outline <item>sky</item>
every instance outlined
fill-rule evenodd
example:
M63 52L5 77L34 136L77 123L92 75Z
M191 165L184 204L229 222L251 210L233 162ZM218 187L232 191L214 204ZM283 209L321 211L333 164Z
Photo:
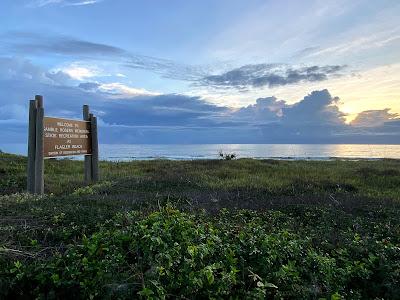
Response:
M400 144L400 1L332 0L217 0L187 1L179 0L159 1L111 0L1 0L0 8L0 139L12 143L26 142L29 99L40 93L45 98L45 115L69 118L81 118L81 106L87 103L99 118L100 143L373 143Z

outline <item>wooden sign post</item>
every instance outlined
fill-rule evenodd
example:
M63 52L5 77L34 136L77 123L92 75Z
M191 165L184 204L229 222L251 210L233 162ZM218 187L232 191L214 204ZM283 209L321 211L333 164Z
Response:
M34 100L30 100L29 115L28 150L27 181L27 189L29 193L44 194L44 159L53 157L77 155L85 155L84 172L85 183L95 182L99 180L99 175L98 162L99 160L98 149L97 121L96 117L89 113L89 106L83 105L83 121L49 117L44 116L43 96L37 95Z

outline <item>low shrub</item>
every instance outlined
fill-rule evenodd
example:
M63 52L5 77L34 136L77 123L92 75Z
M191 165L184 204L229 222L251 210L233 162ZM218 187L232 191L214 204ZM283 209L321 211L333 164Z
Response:
M218 154L221 159L226 160L233 160L237 158L237 155L234 153L224 153L221 149Z
M18 260L13 262L0 275L3 290L8 297L65 298L90 298L128 299L135 297L164 299L177 297L194 298L260 298L335 299L348 298L355 299L380 298L395 299L400 293L399 283L400 251L398 238L388 237L383 228L370 232L356 229L355 224L365 225L361 219L353 220L344 214L340 217L344 226L331 228L332 223L317 219L310 224L294 216L277 211L260 213L249 211L230 212L226 210L215 216L183 213L168 206L147 216L142 216L138 212L122 213L102 225L100 230L89 237L84 236L81 243L70 245L64 253L59 253L47 260L26 264ZM317 216L321 211L309 210L304 215L310 220ZM325 211L319 217L330 218L333 212ZM336 233L338 240L331 239ZM389 230L399 230L398 226Z

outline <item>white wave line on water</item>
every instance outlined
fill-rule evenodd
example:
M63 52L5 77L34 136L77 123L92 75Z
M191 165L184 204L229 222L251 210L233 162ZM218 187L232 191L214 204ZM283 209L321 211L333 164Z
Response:
M104 160L139 160L160 159L183 160L210 159L219 159L218 152L221 149L228 153L236 153L238 158L273 159L308 160L347 159L379 159L383 158L400 159L400 145L352 145L348 144L340 145L316 145L310 144L306 145L294 144L241 144L237 145L223 144L189 145L122 145L100 144L100 158ZM23 155L26 155L26 144L0 144L0 148L5 152ZM82 159L82 157L67 157L67 158Z

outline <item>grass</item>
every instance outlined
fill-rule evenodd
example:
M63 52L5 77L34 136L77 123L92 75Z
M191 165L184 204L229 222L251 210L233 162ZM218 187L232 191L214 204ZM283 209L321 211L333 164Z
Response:
M346 298L357 299L376 298L395 299L399 297L400 263L400 160L358 161L287 161L242 159L227 161L166 161L100 162L101 182L88 186L83 186L83 162L67 160L45 160L45 196L24 195L26 183L26 158L9 154L0 154L0 298L132 298L173 298L178 295L190 298L198 297L235 298Z

